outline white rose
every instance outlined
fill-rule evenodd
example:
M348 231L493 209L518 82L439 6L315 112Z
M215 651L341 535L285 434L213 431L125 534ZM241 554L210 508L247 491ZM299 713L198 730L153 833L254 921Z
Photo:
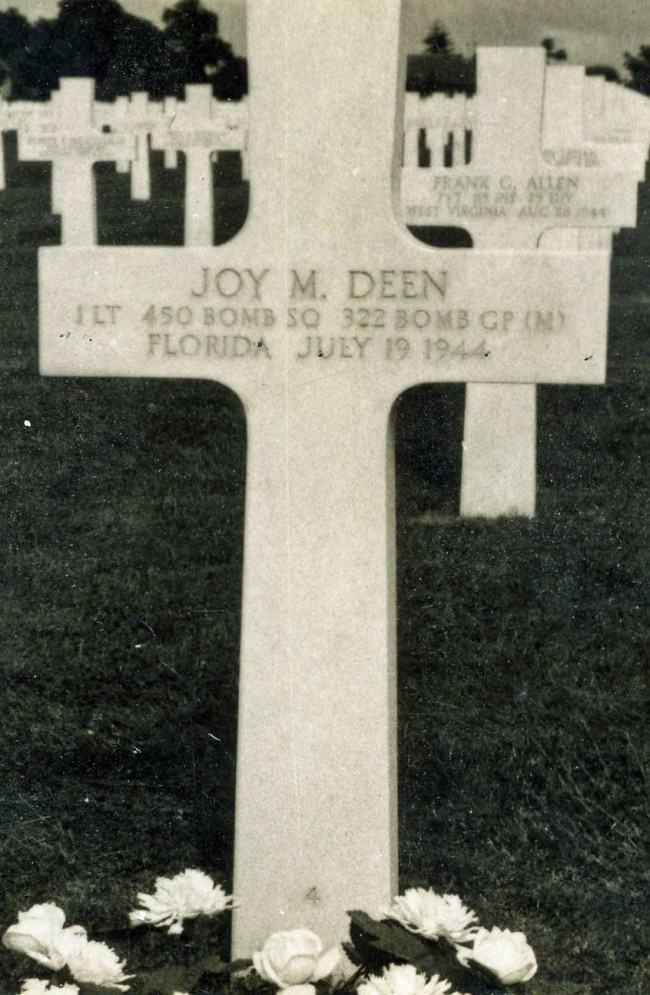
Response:
M75 980L81 983L87 983L102 987L115 988L126 992L130 986L123 983L133 977L125 975L123 971L126 962L119 960L118 955L104 943L88 940L84 937L77 937L76 942L70 944L66 952L66 962Z
M425 975L418 973L415 967L411 965L392 965L384 968L382 976L370 976L367 981L358 986L358 995L459 995L450 991L451 983L442 979L437 974L428 979Z
M187 918L195 918L200 915L212 916L232 907L232 896L228 896L220 885L215 884L210 876L196 869L189 869L171 878L158 878L155 883L156 889L154 894L138 893L138 900L144 908L132 911L129 915L131 925L152 925L158 927L168 927L169 934L181 934L183 929L182 922Z
M513 932L495 927L490 931L483 929L478 929L471 949L457 948L457 956L462 965L469 966L467 961L474 961L494 974L503 985L510 985L525 982L531 979L537 971L537 963L535 955L524 934L520 932Z
M54 971L60 970L65 965L65 956L63 948L67 939L72 935L85 935L85 930L79 926L74 926L63 929L65 913L55 903L45 903L31 907L27 912L18 912L18 922L7 929L2 938L3 944L10 949L26 954L42 965Z
M324 953L320 938L311 931L304 929L276 932L268 938L262 950L253 954L253 961L255 969L262 978L295 995L313 995L314 989L312 983L327 977L336 969L341 957L341 952L336 946Z

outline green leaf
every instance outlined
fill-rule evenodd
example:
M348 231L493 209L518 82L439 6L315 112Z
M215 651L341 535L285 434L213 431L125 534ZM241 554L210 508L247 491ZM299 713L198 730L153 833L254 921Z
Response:
M368 962L368 947L389 957L388 961L383 958L385 964L394 959L411 963L424 973L437 973L440 957L440 945L434 941L427 941L411 933L398 923L392 920L376 921L362 911L355 910L348 912L351 920L351 941L364 962Z
M252 966L252 961L247 959L243 959L227 963L221 960L218 955L209 955L192 963L186 970L186 986L188 990L194 987L204 975L225 975L239 971L244 971Z
M231 962L223 962L218 955L210 955L197 962L195 966L201 966L203 973L217 975L234 973L240 971L248 970L252 965L252 960L248 959L242 959Z
M228 973L233 973L250 969L253 965L253 961L250 959L240 959L224 965L222 969L219 973L225 974Z
M154 972L146 978L142 991L144 995L173 995L173 992L187 990L192 986L188 981L189 971L180 965L169 965Z

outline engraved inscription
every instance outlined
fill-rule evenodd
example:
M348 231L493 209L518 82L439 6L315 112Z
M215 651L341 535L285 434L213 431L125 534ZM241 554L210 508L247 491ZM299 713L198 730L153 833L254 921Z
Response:
M163 358L195 357L199 356L211 359L230 359L257 358L261 356L271 360L271 352L264 338L254 339L241 335L221 335L188 333L179 335L171 333L154 332L148 335L147 355Z
M21 157L49 160L56 160L60 158L74 158L96 160L119 158L120 154L128 156L132 147L132 139L127 135L101 133L96 135L67 135L48 132L44 134L24 133L19 136Z
M550 148L543 150L542 156L545 162L556 167L569 167L594 168L600 166L600 157L596 149L588 148Z
M426 300L437 296L444 299L447 291L447 272L434 273L424 270L401 270L385 269L377 272L364 270L349 270L348 297L355 300L374 298L387 299L419 299Z
M242 360L268 362L282 355L296 362L300 368L312 362L375 363L390 367L411 362L423 366L442 363L462 366L469 361L484 362L523 338L531 351L535 342L561 335L567 321L561 308L475 308L458 300L458 288L452 285L448 270L374 269L359 267L326 273L314 268L293 268L284 273L268 267L226 265L216 268L201 265L191 276L178 300L143 301L135 315L120 303L98 301L74 304L69 328L60 338L76 337L89 344L135 324L141 329L143 354L153 361L203 359L210 363Z
M201 297L212 294L227 298L237 298L242 297L260 301L262 286L270 270L265 269L257 273L249 268L241 270L231 267L227 267L217 270L211 270L207 267L203 267L197 279L197 285L191 288L190 292L193 297Z
M566 172L540 173L527 175L475 175L453 176L436 173L418 179L417 192L409 192L406 197L405 214L407 221L414 223L430 222L464 224L473 219L494 219L523 220L541 219L583 222L608 219L610 215L611 188L602 182L603 177L594 173ZM548 149L548 160L568 165L572 164L571 149L565 156ZM576 165L586 165L580 158Z
M204 377L223 382L248 401L256 390L309 390L323 375L355 379L391 393L428 380L467 382L568 382L598 383L604 376L608 256L603 252L517 251L426 251L404 239L403 252L387 252L380 245L321 264L316 255L290 255L285 265L268 252L251 252L235 241L228 248L138 249L42 249L39 261L42 280L49 289L40 306L41 368L55 374L84 370L93 375Z

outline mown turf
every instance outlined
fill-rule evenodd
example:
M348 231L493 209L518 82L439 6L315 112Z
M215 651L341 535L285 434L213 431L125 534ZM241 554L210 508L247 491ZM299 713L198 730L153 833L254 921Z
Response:
M9 147L9 189L0 196L0 494L3 550L0 661L5 700L0 751L2 880L0 926L35 901L54 899L76 920L110 939L136 966L161 960L160 947L110 931L157 875L199 865L227 883L231 872L245 436L243 413L233 394L206 382L41 379L36 362L36 245L57 243L59 226L48 210L48 168L15 164ZM463 388L456 385L415 389L401 399L397 409L400 708L400 845L402 885L427 885L460 893L486 923L525 929L538 954L541 971L531 990L566 995L642 995L649 987L642 831L646 757L642 718L647 699L644 675L645 486L649 228L621 236L613 264L608 387L548 387L539 390L539 513L536 521L459 521L457 514ZM155 160L153 202L131 205L125 179L99 168L101 242L180 243L182 178ZM245 215L247 194L229 165L216 203L220 239L236 230ZM0 992L15 993L29 965L8 952L0 954Z

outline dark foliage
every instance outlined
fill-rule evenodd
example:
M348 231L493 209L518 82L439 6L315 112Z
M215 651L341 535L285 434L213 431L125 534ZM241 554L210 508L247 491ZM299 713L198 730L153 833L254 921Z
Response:
M630 78L627 85L645 95L650 97L650 45L642 45L636 56L626 51L625 56L625 66L630 75Z
M547 53L547 58L549 62L566 61L568 56L566 49L558 49L554 39L550 37L547 37L542 40L542 47L544 47Z
M407 74L406 89L410 92L418 92L422 97L437 92L474 94L476 90L476 57L467 58L461 55L436 55L425 54L409 55L407 59Z
M424 40L425 50L428 54L435 55L448 55L453 54L453 44L448 33L444 27L439 21L435 21Z
M58 16L52 20L39 19L33 26L21 15L12 10L0 14L0 59L12 80L12 97L45 99L61 76L90 76L95 77L99 99L109 100L119 95L145 89L155 99L167 94L181 96L186 83L215 83L215 92L223 99L242 99L246 85L246 60L235 57L229 44L219 37L217 16L203 8L198 0L181 0L164 12L164 27L161 31L151 22L126 12L117 0L60 0Z
M184 82L193 83L204 83L207 71L211 75L229 63L233 57L231 46L218 37L218 20L216 14L203 9L198 0L179 0L175 7L165 10L163 17L165 27L163 33L164 43L176 57L179 72Z
M408 963L415 967L418 972L429 977L437 976L449 982L454 991L469 995L504 995L505 990L498 978L477 965L469 970L459 962L451 945L442 940L430 940L410 932L398 923L390 920L376 921L362 911L350 911L349 915L351 920L350 933L352 951L361 962L376 974L381 974L383 968L393 963Z
M602 76L609 82L621 82L620 73L613 66L597 64L595 65L587 66L584 73L588 76Z

